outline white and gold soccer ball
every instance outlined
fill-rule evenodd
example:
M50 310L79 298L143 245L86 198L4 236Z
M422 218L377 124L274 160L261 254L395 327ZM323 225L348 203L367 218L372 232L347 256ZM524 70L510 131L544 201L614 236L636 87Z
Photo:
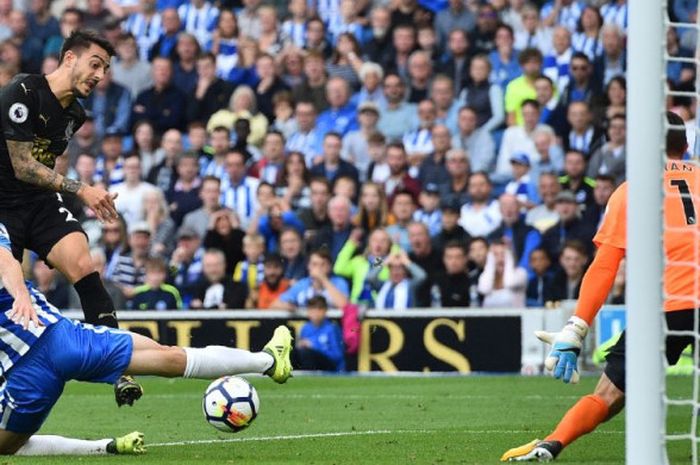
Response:
M238 432L249 426L259 413L260 402L256 389L252 385L242 378L233 376L226 376L213 381L208 387L205 392L202 405L205 418L207 422L217 429L224 432Z

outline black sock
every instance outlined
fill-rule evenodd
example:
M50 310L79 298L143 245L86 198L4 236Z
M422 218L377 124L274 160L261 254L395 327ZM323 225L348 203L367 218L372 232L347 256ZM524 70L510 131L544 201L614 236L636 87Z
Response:
M102 325L114 328L118 328L118 324L114 305L100 278L100 273L94 272L87 275L75 283L74 287L78 294L80 299L84 314L86 323L97 325Z

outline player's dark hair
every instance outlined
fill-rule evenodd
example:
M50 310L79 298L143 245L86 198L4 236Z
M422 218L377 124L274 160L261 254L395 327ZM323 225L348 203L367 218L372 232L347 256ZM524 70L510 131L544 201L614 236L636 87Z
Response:
M70 50L76 54L88 49L93 43L106 51L110 57L115 55L114 46L95 31L90 29L80 29L72 32L69 37L64 40L59 57L59 64L62 63L66 53Z
M284 145L285 141L285 137L284 134L280 131L276 129L272 129L267 131L264 137L264 141L265 140L270 136L276 136L280 138L282 141ZM328 133L331 134L333 133Z
M666 113L666 118L669 125L674 126L678 126L678 128L669 128L666 133L666 151L669 156L679 158L683 156L688 146L686 137L685 124L682 118L675 113L668 111Z
M475 243L480 242L487 246L489 245L489 243L487 239L485 237L481 236L476 236L478 237L473 237L470 242L470 246Z
M322 295L318 295L310 298L307 302L307 309L315 309L328 310L328 305L326 300Z

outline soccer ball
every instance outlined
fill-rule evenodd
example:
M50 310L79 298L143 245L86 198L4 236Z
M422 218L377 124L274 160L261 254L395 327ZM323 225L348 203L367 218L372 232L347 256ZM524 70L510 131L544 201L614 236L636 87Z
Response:
M259 399L256 389L244 379L233 376L226 376L213 381L207 388L203 397L203 411L206 421L217 429L224 432L237 432L246 428L256 417L259 411Z

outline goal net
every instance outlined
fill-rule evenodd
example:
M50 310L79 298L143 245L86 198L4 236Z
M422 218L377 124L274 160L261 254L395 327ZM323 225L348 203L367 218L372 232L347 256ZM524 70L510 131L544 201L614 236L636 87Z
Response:
M684 299L690 307L700 308L700 269L698 262L700 243L700 227L697 216L700 211L700 167L698 160L700 141L698 125L695 118L698 101L698 80L682 85L667 79L678 73L691 76L698 63L697 40L700 23L670 21L666 1L649 0L629 2L628 66L628 164L629 200L628 204L627 361L626 464L699 463L698 415L700 411L700 359L698 350L692 351L693 341L697 347L700 324L697 313L693 311L692 324L680 330L668 330L663 310L663 300ZM686 129L689 145L687 160L688 181L664 179L665 133L670 129ZM664 353L666 336L686 337L690 343L684 355L686 367L671 374ZM664 281L664 270L671 267L681 271L688 285L683 295L675 295ZM664 240L670 244L669 236L682 237L690 246L686 257L671 257L664 254ZM676 112L688 123L684 126L669 126L664 115L666 109ZM678 202L677 208L685 214L681 221L668 214L670 202ZM676 42L692 53L679 53Z

